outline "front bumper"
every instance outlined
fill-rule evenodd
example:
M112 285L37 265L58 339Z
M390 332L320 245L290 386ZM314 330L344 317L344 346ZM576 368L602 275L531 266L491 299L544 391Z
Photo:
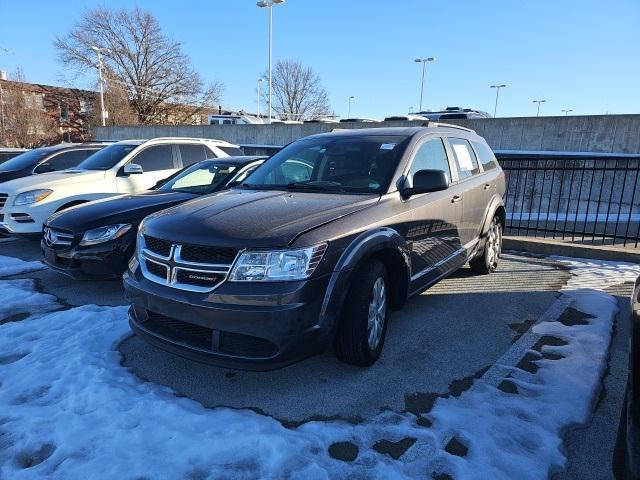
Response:
M13 197L9 197L5 206L0 212L0 231L14 235L40 235L45 221L54 213L56 208L54 204L45 202L39 205L35 204L20 206L7 206L9 202L13 201Z
M128 262L135 250L135 232L129 232L118 239L91 246L80 247L75 240L73 246L67 247L51 246L46 244L45 239L41 240L41 248L43 255L43 261L52 269L76 279L103 279L120 278L126 269Z
M280 282L257 284L225 282L211 293L200 293L181 290L154 283L144 279L137 267L134 273L128 272L124 275L125 292L131 304L129 319L132 330L153 345L193 360L226 367L250 370L270 370L282 367L325 350L333 337L333 325L322 321L321 311L330 279L327 275L300 282Z

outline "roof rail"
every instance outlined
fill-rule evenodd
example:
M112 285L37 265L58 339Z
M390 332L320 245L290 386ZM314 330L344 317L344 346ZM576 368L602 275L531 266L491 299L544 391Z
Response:
M432 121L427 121L422 124L423 127L435 127L450 128L457 129L473 133L477 133L473 130L462 126L452 124L436 122Z

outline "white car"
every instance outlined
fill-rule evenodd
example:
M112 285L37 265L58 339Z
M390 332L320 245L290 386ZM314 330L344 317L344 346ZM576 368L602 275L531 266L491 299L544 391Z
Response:
M13 234L23 235L40 234L46 219L54 213L79 204L116 195L133 193L150 189L159 182L182 168L208 158L216 158L243 154L238 146L218 140L181 138L158 138L150 140L131 140L117 142L92 155L72 169L26 177L5 182L0 184L0 230Z

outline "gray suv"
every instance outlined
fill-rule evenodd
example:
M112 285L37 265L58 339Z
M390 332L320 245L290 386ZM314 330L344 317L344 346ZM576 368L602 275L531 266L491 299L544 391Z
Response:
M273 155L238 187L191 201L146 217L138 230L137 253L123 279L130 303L130 325L135 332L153 344L181 355L214 364L247 369L271 369L290 363L333 346L338 357L348 363L367 367L377 360L383 348L390 310L401 309L409 296L416 294L469 262L474 271L484 275L495 270L499 261L504 221L505 177L486 141L471 130L450 125L429 123L426 127L345 130L299 139Z

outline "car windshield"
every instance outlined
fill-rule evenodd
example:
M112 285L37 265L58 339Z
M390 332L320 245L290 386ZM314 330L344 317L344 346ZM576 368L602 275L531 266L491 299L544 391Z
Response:
M300 190L353 193L369 193L382 194L388 187L389 183L408 142L408 137L403 135L373 135L335 135L304 139L292 143L275 154L252 174L249 180L241 185L246 188Z
M7 171L20 170L34 165L48 155L52 153L50 150L40 149L35 149L16 156L7 161L0 164L0 171Z
M137 144L114 144L104 148L90 156L76 167L77 169L90 170L108 170L113 167L119 162L128 154L138 146Z
M210 193L215 191L224 186L238 168L237 166L214 161L203 161L192 166L186 169L177 175L171 178L158 188L159 191L170 192L182 192L198 194Z

